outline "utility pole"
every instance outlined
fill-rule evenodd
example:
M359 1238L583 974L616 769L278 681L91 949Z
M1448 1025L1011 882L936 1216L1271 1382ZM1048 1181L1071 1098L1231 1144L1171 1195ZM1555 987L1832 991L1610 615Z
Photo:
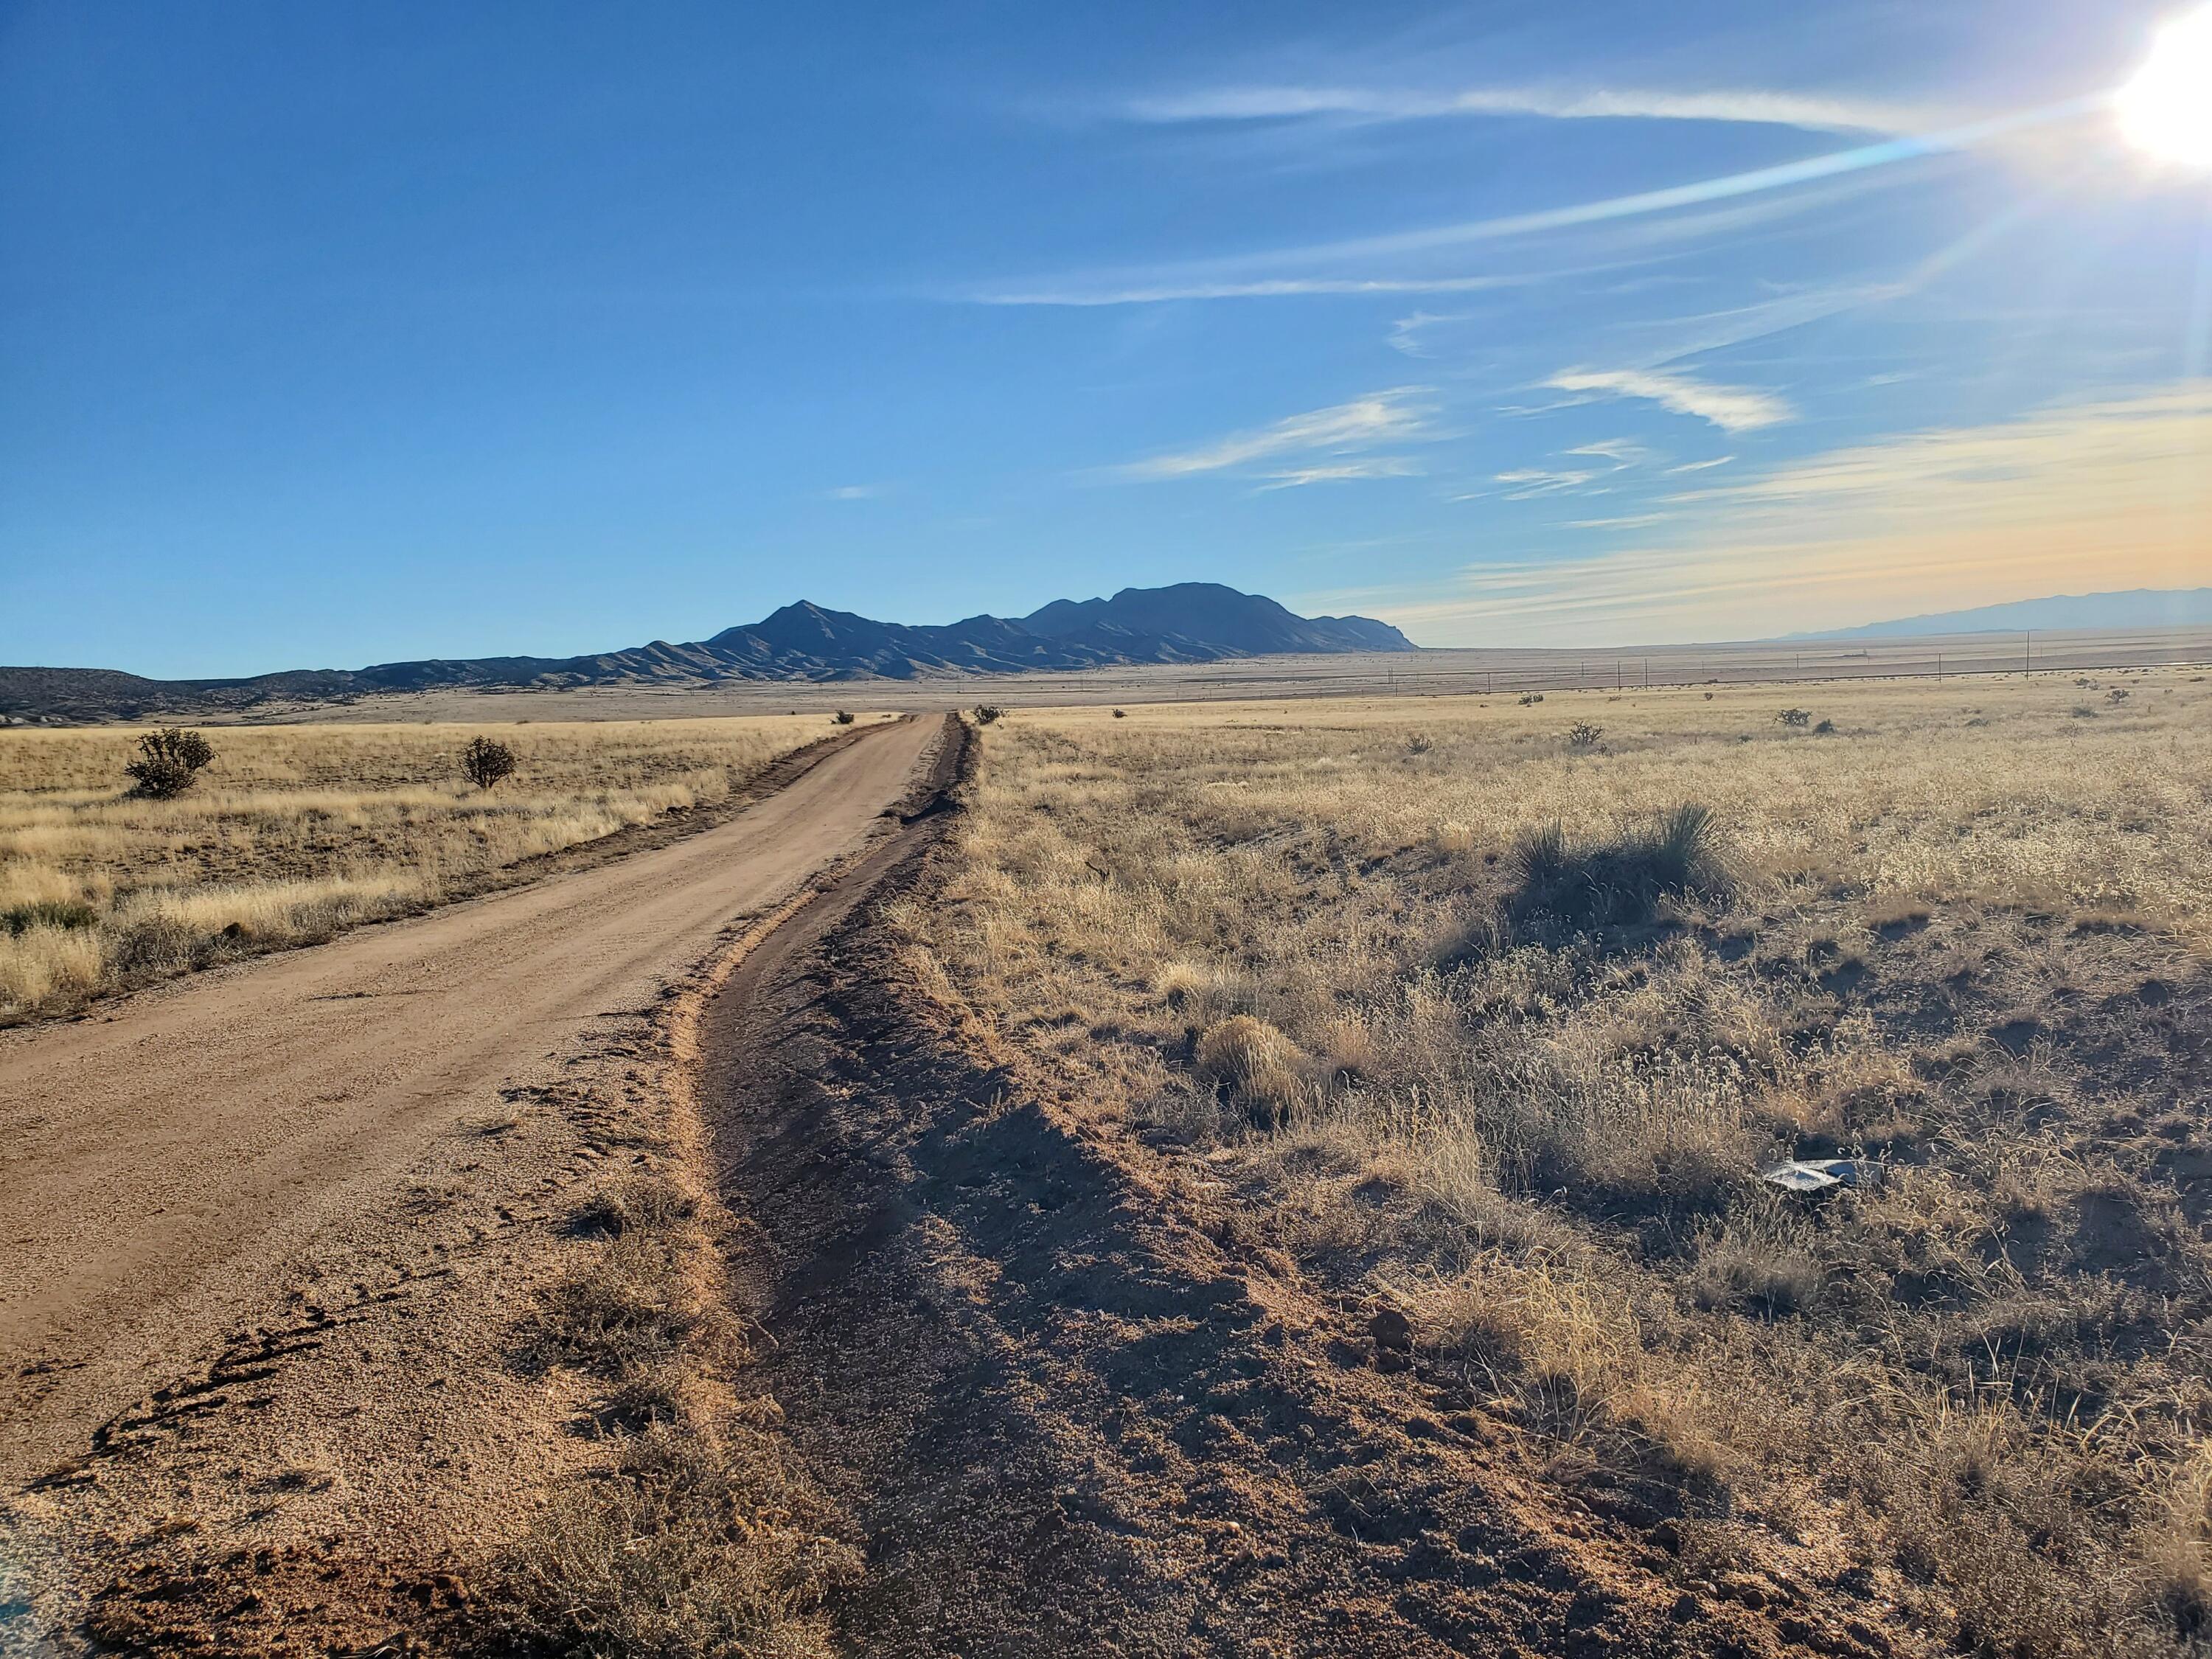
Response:
M2024 672L2033 672L2033 629L2026 630L2026 654Z

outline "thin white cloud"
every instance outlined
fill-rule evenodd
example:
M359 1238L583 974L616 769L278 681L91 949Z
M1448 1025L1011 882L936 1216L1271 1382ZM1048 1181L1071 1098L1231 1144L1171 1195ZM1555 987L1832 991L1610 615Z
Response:
M1616 470L1635 465L1649 457L1649 453L1643 446L1626 438L1592 442L1563 452L1569 456L1600 459L1613 462Z
M1553 87L1488 88L1446 92L1352 87L1244 86L1145 96L1128 100L1118 112L1127 118L1151 125L1329 118L1368 122L1509 116L1574 119L1643 119L1777 125L1817 131L1901 134L1936 124L1927 112L1869 101L1754 89L1681 92L1630 88L1574 90Z
M1280 456L1350 454L1428 435L1434 412L1426 386L1388 389L1337 405L1287 417L1264 428L1231 435L1193 450L1156 456L1114 469L1114 476L1134 481L1158 481L1224 471Z
M849 484L834 488L824 492L824 499L839 501L854 501L873 499L883 494L883 486L876 484Z
M1259 488L1262 492L1320 483L1420 476L1423 469L1411 457L1380 456L1343 462L1324 464L1269 473Z
M1796 411L1782 398L1753 389L1710 385L1683 374L1636 369L1566 371L1545 382L1553 389L1579 394L1616 397L1655 402L1672 412L1702 419L1730 433L1753 430L1789 422Z
M974 303L1010 307L1092 307L1248 298L1377 295L1408 294L1476 292L1524 284L1535 279L1516 276L1366 278L1299 278L1239 282L1173 281L1132 285L1090 286L1079 282L1062 286L979 289L963 296Z
M975 289L953 296L973 302L1020 305L1114 305L1181 299L1263 297L1276 295L1449 292L1498 284L1497 276L1432 278L1395 276L1352 279L1315 273L1277 278L1263 273L1304 267L1310 273L1352 263L1373 264L1452 248L1620 223L1790 191L1798 196L1711 218L1690 214L1674 226L1695 235L1741 228L1740 211L1785 211L1810 195L1806 185L1869 185L1901 163L1996 145L2061 122L2085 118L2103 109L2103 100L2093 97L1917 135L1895 137L1771 167L1596 201L1401 232L1285 247L1244 255L1103 272L1042 283Z
M1569 521L1567 528L1583 530L1644 528L1666 521L1668 515L1656 514Z
M1733 454L1713 459L1679 465L1667 469L1668 475L1679 475L1699 472L1732 464L1737 458Z
M1495 475L1495 482L1506 486L1505 499L1514 501L1529 500L1543 495L1578 491L1605 475L1597 471L1553 470L1536 468L1514 469Z

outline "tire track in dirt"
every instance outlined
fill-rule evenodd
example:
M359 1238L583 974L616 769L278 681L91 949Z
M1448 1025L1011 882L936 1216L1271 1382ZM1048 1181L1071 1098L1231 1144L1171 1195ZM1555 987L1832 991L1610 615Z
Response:
M868 1570L832 1603L847 1649L872 1655L1448 1655L1886 1653L1887 1642L1866 1626L1802 1609L1755 1610L1687 1593L1668 1549L1552 1488L1467 1389L1404 1358L1359 1310L1331 1306L1283 1263L1243 1247L1205 1183L1141 1146L927 992L882 915L890 901L927 893L937 823L884 847L748 957L705 1014L703 1101L724 1203L744 1224L730 1273L741 1307L774 1346L738 1382L773 1397L813 1475L842 1507Z

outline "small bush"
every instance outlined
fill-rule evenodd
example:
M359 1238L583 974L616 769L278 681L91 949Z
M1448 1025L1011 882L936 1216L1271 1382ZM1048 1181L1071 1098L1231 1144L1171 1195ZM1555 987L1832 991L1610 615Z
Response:
M139 758L126 764L124 769L135 781L134 793L148 799L164 799L178 798L193 786L198 773L215 759L213 749L199 731L171 727L144 734L139 740Z
M1590 750L1595 748L1603 734L1602 728L1586 721L1577 721L1567 729L1566 738L1570 747L1578 750Z
M472 739L463 752L461 764L465 775L479 788L488 790L514 772L518 763L516 756L507 745L479 735Z
M1526 707L1541 703L1545 699L1540 692L1528 692L1522 695L1518 700L1521 706Z
M1408 756L1419 756L1430 752L1434 747L1434 741L1427 733L1417 732L1408 736L1406 745Z
M1003 717L1005 711L1000 705L978 705L973 711L975 720L979 726L986 726L995 722Z
M1279 1126L1304 1093L1305 1056L1291 1040L1272 1024L1240 1013L1210 1027L1200 1039L1194 1058L1199 1076L1228 1095L1231 1102L1248 1113L1255 1122L1270 1127Z
M833 723L841 726L853 725L855 720L854 714L850 710L838 709L832 716Z
M1777 717L1778 722L1787 728L1802 728L1810 725L1811 718L1810 712L1796 707L1781 711Z
M1813 731L1815 735L1833 735L1837 730L1832 720L1824 719L1813 727Z
M88 929L97 925L97 913L88 905L75 900L41 900L0 911L0 926L10 937L19 937L36 927L45 927L60 929Z
M1127 718L1127 713L1124 709L1117 708L1111 710L1112 718L1119 720Z
M1562 824L1555 822L1523 837L1514 854L1520 881L1514 908L1524 915L1545 915L1574 927L1644 925L1654 920L1662 898L1722 895L1730 885L1713 814L1703 805L1686 805L1664 814L1654 824L1608 841L1579 847L1571 842Z

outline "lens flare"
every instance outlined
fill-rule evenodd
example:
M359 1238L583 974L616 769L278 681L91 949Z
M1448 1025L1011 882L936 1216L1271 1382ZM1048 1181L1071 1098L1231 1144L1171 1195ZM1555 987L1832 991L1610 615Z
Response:
M2212 170L2212 5L2167 23L2157 33L2149 58L2139 73L2117 94L2116 105L2121 129L2129 141L2148 155L2164 161Z

